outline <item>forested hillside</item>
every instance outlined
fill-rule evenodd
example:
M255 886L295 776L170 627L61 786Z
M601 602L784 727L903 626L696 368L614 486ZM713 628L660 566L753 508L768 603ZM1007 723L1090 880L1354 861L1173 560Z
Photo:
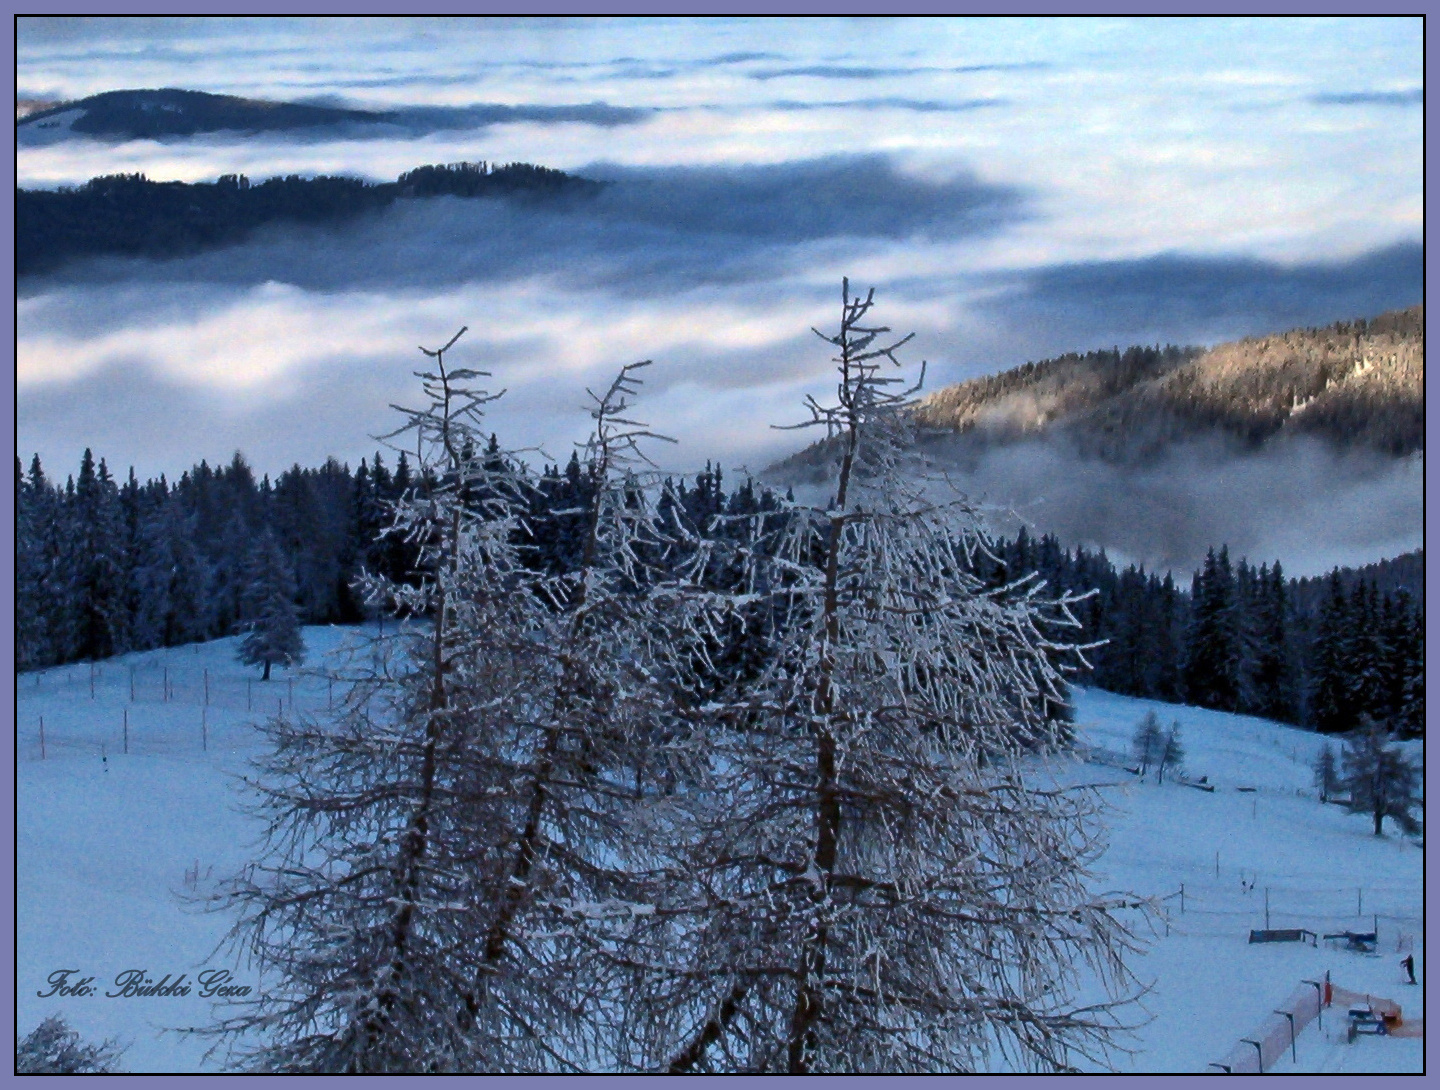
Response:
M993 558L980 560L981 571L993 585L1036 572L1051 589L1093 594L1076 612L1083 631L1071 637L1096 646L1086 654L1091 667L1076 679L1125 695L1152 698L1253 715L1328 731L1348 731L1362 713L1412 736L1424 732L1424 646L1423 551L1360 569L1336 569L1322 579L1287 579L1279 560L1254 566L1242 558L1233 562L1225 546L1210 550L1205 563L1186 586L1132 564L1119 571L1102 551L1068 550L1052 536L1032 537L1023 530L1014 539L997 541Z
M1145 347L1067 355L941 389L925 399L917 410L924 423L987 445L1037 435L1067 439L1083 455L1124 463L1152 456L1178 440L1215 435L1240 449L1252 448L1286 435L1316 436L1340 447L1366 447L1391 455L1405 455L1424 448L1424 322L1423 305L1373 318L1243 340L1211 348Z
M251 230L268 223L336 223L385 208L398 199L449 196L466 198L531 196L588 195L599 191L599 183L547 168L521 163L497 165L482 162L420 167L399 176L395 183L372 183L348 176L276 177L253 184L245 175L226 175L211 183L153 182L140 173L96 177L80 187L55 190L16 190L16 271L19 276L49 271L79 257L107 254L166 258L241 241Z
M296 467L258 482L241 456L216 469L203 462L177 481L120 481L87 451L75 477L51 482L36 458L24 474L17 458L17 668L27 669L231 634L246 625L249 575L273 535L296 576L298 614L305 623L352 623L375 613L351 588L362 567L400 583L416 579L414 545L384 531L392 505L409 491L431 489L435 481L414 476L403 453L391 468L380 454L352 469L333 460L315 470ZM1132 565L1120 571L1105 555L1022 532L975 559L978 574L995 587L1034 572L1054 591L1092 593L1076 611L1082 631L1057 633L1063 640L1095 644L1074 680L1123 693L1258 715L1326 730L1347 730L1363 711L1412 735L1423 731L1423 553L1317 579L1289 580L1278 561L1254 566L1218 547L1187 586ZM561 574L579 564L587 483L574 457L566 467L545 466L531 492L523 546L530 565ZM749 478L727 494L720 469L706 470L692 482L676 481L658 503L659 518L679 520L698 539L742 533L746 515L776 511L775 495ZM753 620L731 640L720 660L726 670L754 670L773 634ZM704 577L715 589L728 589L733 573L717 567Z

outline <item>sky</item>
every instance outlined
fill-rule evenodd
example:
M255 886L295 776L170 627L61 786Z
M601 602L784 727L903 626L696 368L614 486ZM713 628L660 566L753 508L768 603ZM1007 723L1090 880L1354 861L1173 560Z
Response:
M220 174L347 173L384 181L423 163L528 161L612 182L595 203L560 213L489 201L416 202L346 229L265 230L238 247L168 262L103 260L19 285L17 303L17 453L64 474L86 446L144 477L243 452L260 473L336 457L354 464L392 424L391 403L413 403L419 352L468 327L454 354L507 391L489 418L505 445L562 461L587 429L585 388L604 385L623 363L652 359L639 414L681 443L654 452L664 468L691 472L710 460L758 471L807 439L770 426L803 419L802 398L833 388L827 351L810 330L836 325L842 276L877 293L876 317L900 332L915 332L906 361L927 363L930 388L1073 350L1153 342L1207 343L1379 313L1421 302L1423 215L1423 30L1420 18L1296 19L104 19L42 18L17 21L17 96L67 100L111 89L167 86L280 100L449 112L469 127L402 126L372 138L221 134L165 142L69 140L17 149L18 184L47 188L126 170L158 179L212 180ZM527 107L524 121L495 123L493 105Z

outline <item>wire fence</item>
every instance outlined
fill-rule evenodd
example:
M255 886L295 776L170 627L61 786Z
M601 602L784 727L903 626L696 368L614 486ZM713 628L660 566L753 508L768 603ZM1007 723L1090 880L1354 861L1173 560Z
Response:
M1170 893L1158 898L1164 909L1167 932L1195 937L1247 939L1251 931L1289 930L1311 932L1313 944L1325 942L1342 949L1371 953L1408 952L1423 929L1425 908L1414 887L1375 885L1343 888L1332 884L1310 887L1295 884L1260 886L1252 878L1233 885L1218 881L1187 881ZM1373 934L1373 942L1362 944L1348 937Z
M19 761L58 759L69 756L166 755L241 748L256 742L255 724L269 717L322 714L340 707L348 688L344 682L317 671L298 671L266 681L232 671L172 662L78 664L24 675L17 686L16 754Z

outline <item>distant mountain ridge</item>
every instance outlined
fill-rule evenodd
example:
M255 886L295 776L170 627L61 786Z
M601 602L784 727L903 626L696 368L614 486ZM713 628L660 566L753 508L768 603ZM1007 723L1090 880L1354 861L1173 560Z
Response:
M118 140L186 137L216 132L316 134L329 129L346 136L418 135L445 130L476 128L508 122L578 122L608 127L634 123L649 115L648 110L595 103L569 105L519 105L421 106L371 110L305 103L281 102L170 88L107 91L75 101L47 104L17 117L17 143L22 147L53 143L74 136Z
M1236 446L1255 447L1284 435L1321 437L1337 447L1366 447L1398 457L1424 449L1424 305L1375 317L1239 340L1207 350L1170 347L1068 356L945 388L925 398L916 413L923 424L960 433L975 432L991 442L1060 431L1073 440L1081 454L1119 463L1145 459L1175 442L1213 434Z
M1421 305L1375 317L1249 338L1206 349L1171 345L1072 353L942 388L925 397L914 410L927 439L962 461L990 449L1029 440L1062 440L1080 457L1122 465L1142 463L1187 440L1214 439L1237 451L1252 450L1285 436L1319 437L1338 449L1363 448L1398 457L1424 450L1424 311ZM824 443L814 445L770 467L767 477L798 482L818 480L824 461Z
M398 200L446 197L542 201L595 196L603 184L560 171L524 163L496 165L483 162L422 166L400 175L394 183L374 183L348 176L278 177L252 184L245 175L225 175L213 183L154 182L139 174L97 177L82 186L55 191L16 189L16 277L54 271L74 259L106 255L165 259L237 243L265 224L335 224L386 208Z

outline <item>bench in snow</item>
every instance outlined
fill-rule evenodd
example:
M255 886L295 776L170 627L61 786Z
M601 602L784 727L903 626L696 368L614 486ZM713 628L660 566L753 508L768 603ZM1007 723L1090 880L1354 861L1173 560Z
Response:
M1304 942L1308 939L1312 946L1317 945L1318 939L1317 934L1306 929L1293 928L1295 929L1252 929L1249 933L1249 943L1294 942Z
M1375 953L1377 945L1377 935L1374 931L1367 933L1346 932L1327 934L1322 937L1328 942L1335 942L1344 941L1346 949L1364 953Z

